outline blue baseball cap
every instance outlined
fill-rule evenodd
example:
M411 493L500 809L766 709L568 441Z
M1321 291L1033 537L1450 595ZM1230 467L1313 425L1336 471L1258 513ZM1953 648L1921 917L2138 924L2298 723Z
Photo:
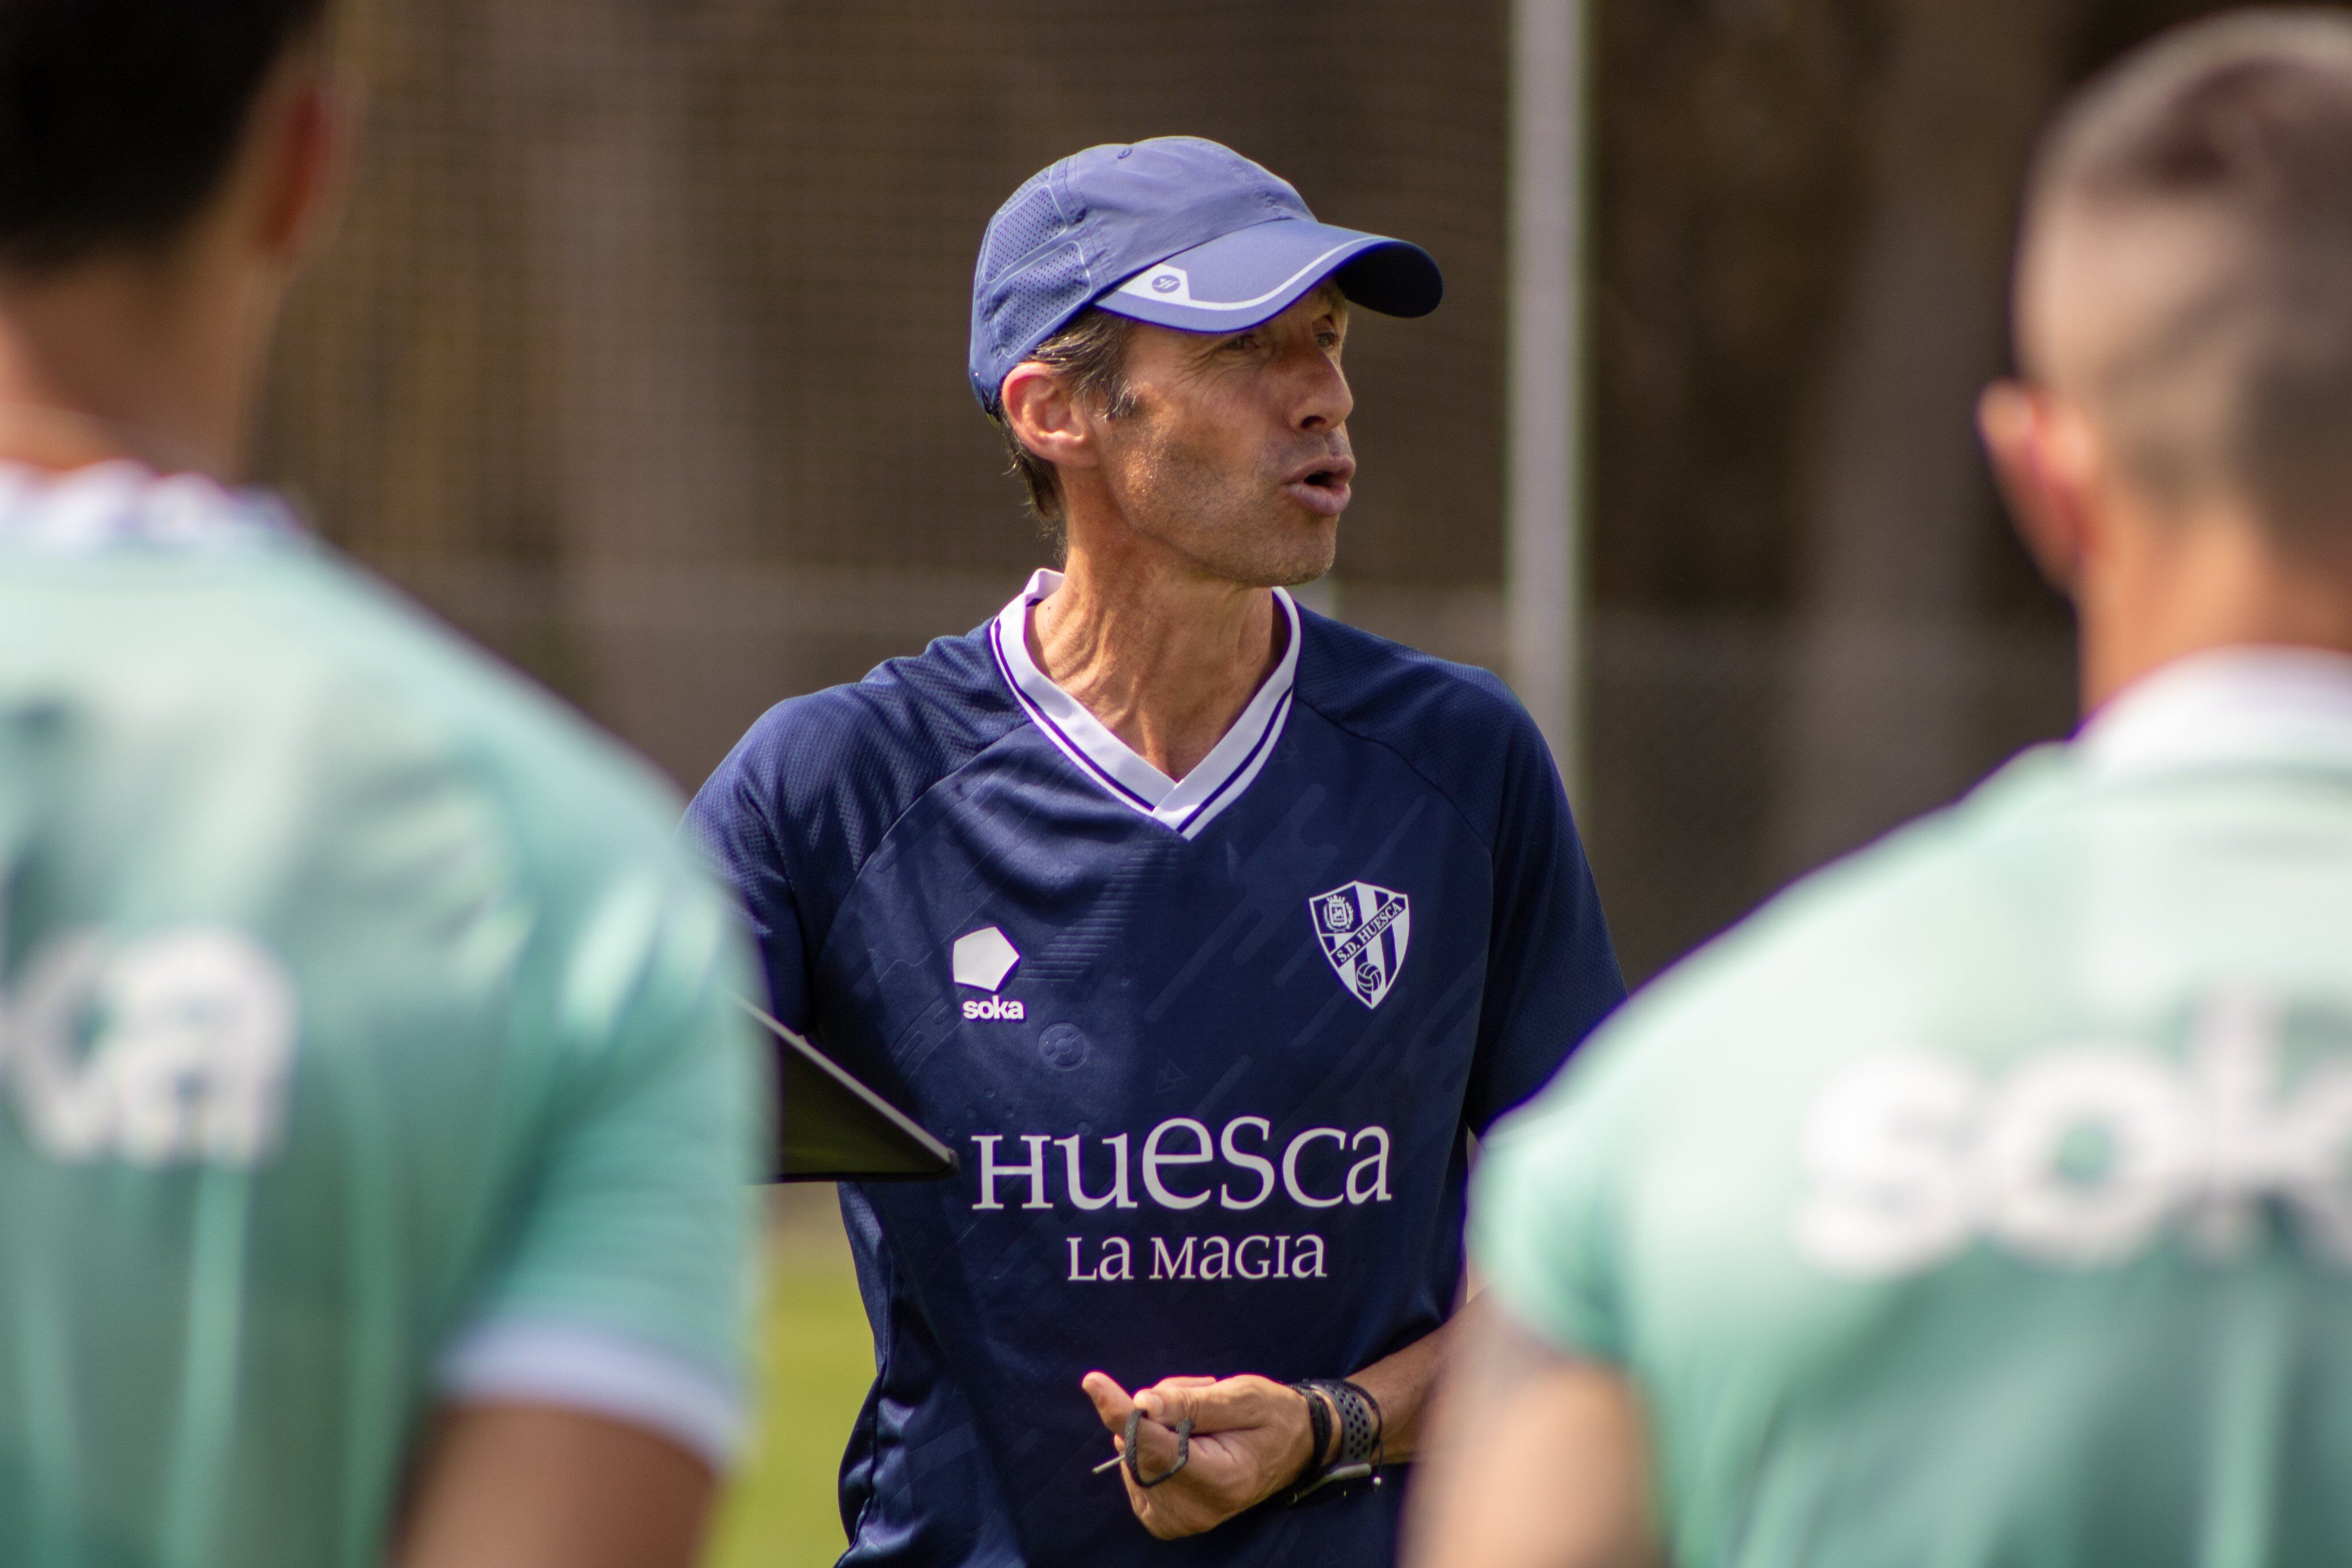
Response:
M1328 277L1355 303L1385 314L1414 318L1433 311L1442 298L1442 277L1428 253L1406 242L1319 223L1290 184L1222 144L1194 137L1167 137L1091 148L1061 160L1024 183L995 214L985 233L974 277L969 367L971 387L984 410L995 412L1004 376L1089 304L1142 321L1200 333L1240 331L1271 319Z

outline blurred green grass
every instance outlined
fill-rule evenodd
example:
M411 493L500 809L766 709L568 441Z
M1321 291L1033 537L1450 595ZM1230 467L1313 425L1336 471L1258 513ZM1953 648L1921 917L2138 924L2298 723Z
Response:
M721 1508L703 1568L822 1568L835 1562L845 1545L835 1485L842 1450L873 1374L872 1343L830 1185L772 1188L769 1286L760 1333L761 1402L755 1440Z

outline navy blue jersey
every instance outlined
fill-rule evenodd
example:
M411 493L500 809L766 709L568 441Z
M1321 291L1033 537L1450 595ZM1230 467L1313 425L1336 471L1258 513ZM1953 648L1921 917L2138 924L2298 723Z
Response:
M1447 1317L1461 1281L1465 1136L1535 1092L1622 994L1617 967L1559 779L1534 724L1491 674L1424 656L1279 601L1286 637L1281 663L1220 745L1180 783L1168 780L1035 670L1025 643L1027 607L1057 581L1043 572L994 623L767 713L701 790L689 820L744 900L763 951L774 1009L961 1153L961 1173L940 1183L845 1185L842 1203L877 1346L877 1375L842 1469L849 1563L1389 1563L1398 1487L1296 1510L1269 1504L1189 1542L1154 1542L1132 1518L1117 1476L1088 1473L1112 1448L1078 1383L1097 1367L1131 1388L1172 1375L1345 1375L1422 1337Z

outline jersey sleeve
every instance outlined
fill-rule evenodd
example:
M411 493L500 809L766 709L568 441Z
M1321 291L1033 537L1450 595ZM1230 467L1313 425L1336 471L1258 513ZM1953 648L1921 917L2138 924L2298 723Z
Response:
M621 882L600 896L562 959L553 995L555 1076L517 1219L440 1369L440 1392L453 1402L513 1401L566 1406L649 1428L724 1466L744 1425L757 1197L770 1102L748 1019L735 998L749 978L739 934L714 894L680 867Z
M740 904L756 946L770 1009L780 1021L799 1032L810 1030L812 1010L806 949L799 902L751 761L752 750L748 745L730 757L709 778L688 807L684 831Z
M1540 1090L1581 1040L1624 998L1623 986L1594 883L1556 767L1534 724L1514 704L1501 805L1491 849L1495 870L1491 935L1478 1039L1465 1104L1465 1120L1482 1137L1495 1120Z

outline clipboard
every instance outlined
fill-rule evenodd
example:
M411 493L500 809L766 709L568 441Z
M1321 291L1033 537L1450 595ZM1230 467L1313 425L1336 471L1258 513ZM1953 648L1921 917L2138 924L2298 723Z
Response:
M782 1109L772 1178L780 1182L907 1180L936 1179L954 1174L960 1166L956 1154L887 1101L761 1009L743 1000L740 1004L773 1038Z

